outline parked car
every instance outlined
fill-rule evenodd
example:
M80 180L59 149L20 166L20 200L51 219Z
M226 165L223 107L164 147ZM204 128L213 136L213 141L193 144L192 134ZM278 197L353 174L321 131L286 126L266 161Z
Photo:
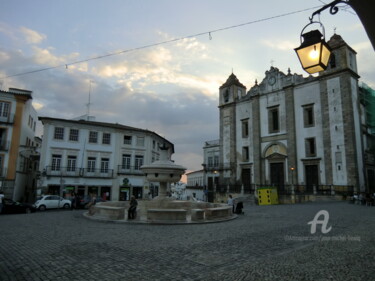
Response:
M80 199L78 207L81 208L87 209L89 206L89 204L92 200L91 196L88 196L88 195L81 198ZM105 200L100 197L96 197L96 199L95 203L103 202L107 201Z
M47 209L60 208L69 209L71 206L71 201L56 195L44 195L46 196L39 197L37 201L35 203L36 208L41 211L43 211Z
M10 199L5 199L4 197L3 202L2 214L7 214L24 213L28 213L35 212L36 210L36 206L33 204L26 203L16 202Z

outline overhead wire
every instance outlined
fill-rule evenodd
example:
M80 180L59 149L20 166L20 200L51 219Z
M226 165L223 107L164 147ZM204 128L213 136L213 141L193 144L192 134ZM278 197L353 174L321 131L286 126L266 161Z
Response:
M31 74L64 67L68 69L69 66L91 61L105 58L122 54L135 51L158 46L188 39L198 37L205 35L208 35L210 40L212 39L212 34L218 32L245 26L261 22L272 20L278 18L284 17L322 7L321 5L313 7L286 13L261 19L251 21L221 28L194 34L176 38L159 42L141 46L119 51L106 54L85 59L79 60L58 65L24 72L13 74L6 76L0 78L3 79Z

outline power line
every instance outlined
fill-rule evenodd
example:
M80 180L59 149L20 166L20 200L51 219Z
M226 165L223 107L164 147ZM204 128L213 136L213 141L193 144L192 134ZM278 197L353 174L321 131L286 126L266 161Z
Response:
M212 33L214 33L236 28L257 23L272 20L278 18L284 17L322 7L323 6L316 6L314 7L308 8L278 15L261 19L255 20L240 24L225 27L209 31L207 31L186 36L172 39L138 47L133 48L116 52L114 52L90 58L67 63L49 67L34 70L15 74L10 75L0 78L0 79L4 79L13 77L26 75L58 68L62 68L63 67L67 68L71 65L79 64L85 62L101 59L126 53L140 50L157 46L175 42L180 41L186 39L207 35L209 36L209 39L212 39Z

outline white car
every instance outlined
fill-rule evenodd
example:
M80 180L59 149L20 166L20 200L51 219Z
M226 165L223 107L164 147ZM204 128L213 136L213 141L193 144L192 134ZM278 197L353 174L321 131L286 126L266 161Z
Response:
M35 203L36 208L41 211L43 211L47 209L60 208L69 209L71 206L71 201L63 198L59 196L55 195L47 195L40 197Z

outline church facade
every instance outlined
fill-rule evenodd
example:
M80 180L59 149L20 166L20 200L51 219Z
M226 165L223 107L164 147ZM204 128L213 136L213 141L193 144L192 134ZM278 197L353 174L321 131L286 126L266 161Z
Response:
M310 76L305 78L301 75L282 72L274 66L269 69L261 83L257 83L247 91L245 87L233 73L219 89L219 107L220 115L219 166L217 170L218 184L223 186L236 185L246 190L253 189L255 185L272 185L277 187L279 191L287 191L292 187L307 192L326 188L352 192L365 192L369 180L367 175L368 171L374 171L374 163L365 163L367 144L363 139L363 129L365 125L359 97L358 75L356 59L356 52L336 33L328 42L333 52L328 69L322 72L316 77ZM214 188L208 184L209 189Z

